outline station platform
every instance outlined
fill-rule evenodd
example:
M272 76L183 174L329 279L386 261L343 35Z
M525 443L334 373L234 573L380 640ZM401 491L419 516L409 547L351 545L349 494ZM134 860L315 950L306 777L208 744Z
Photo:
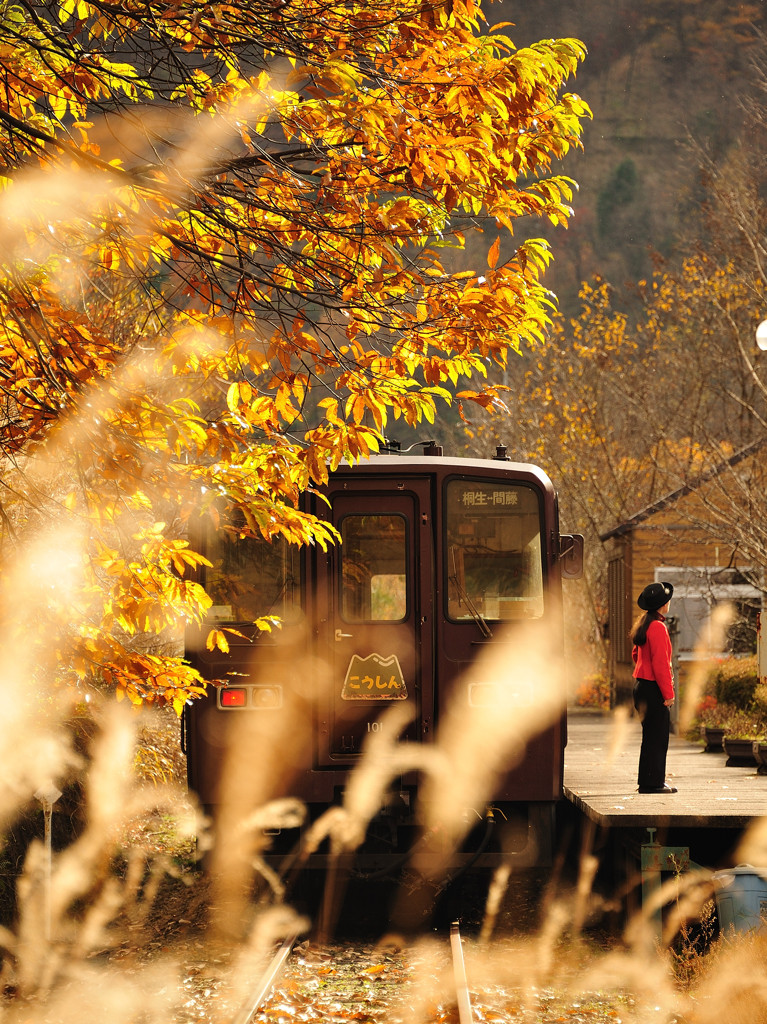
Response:
M672 734L667 761L667 781L678 789L678 793L666 795L637 793L637 769L642 728L637 717L622 714L620 710L603 714L578 709L568 712L568 743L565 751L564 790L566 798L595 824L607 828L636 828L731 829L741 831L767 813L767 776L758 775L755 768L725 767L725 753L705 753L703 748Z

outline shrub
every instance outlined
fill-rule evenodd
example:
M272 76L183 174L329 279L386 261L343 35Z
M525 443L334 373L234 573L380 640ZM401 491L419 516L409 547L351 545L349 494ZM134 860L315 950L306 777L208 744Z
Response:
M719 704L715 696L708 694L701 699L697 709L697 716L703 724L708 724L703 721L706 715L714 713Z
M606 675L600 672L596 672L586 677L577 690L575 696L575 705L581 707L592 707L604 710L609 710L610 704L610 682Z
M139 778L155 785L162 783L177 783L184 784L186 780L186 766L184 757L181 752L179 736L179 721L173 710L165 707L144 715L144 721L138 732L138 744L134 761L134 768Z
M767 724L763 718L753 710L735 709L722 723L725 733L725 737L736 739L764 740L767 736Z
M759 683L754 691L753 704L754 709L767 720L767 683Z
M724 660L718 664L712 675L711 680L716 698L721 703L728 703L745 710L751 707L759 680L756 655L744 658L731 658Z
M720 703L714 696L707 696L700 703L695 721L695 727L703 726L713 728L724 728L739 709L734 705L726 703Z

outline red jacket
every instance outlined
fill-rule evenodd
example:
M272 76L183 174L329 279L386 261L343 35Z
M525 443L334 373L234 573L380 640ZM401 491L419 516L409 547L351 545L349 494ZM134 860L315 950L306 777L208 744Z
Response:
M635 664L633 678L656 680L664 700L675 698L674 681L671 663L672 653L671 641L662 616L651 622L648 628L646 643L639 647L633 646L632 655Z

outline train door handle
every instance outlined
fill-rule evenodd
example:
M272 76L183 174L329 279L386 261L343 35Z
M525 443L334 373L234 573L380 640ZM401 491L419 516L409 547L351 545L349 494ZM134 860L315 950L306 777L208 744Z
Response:
M347 638L352 638L352 634L345 633L340 629L337 628L335 631L335 641L339 642Z

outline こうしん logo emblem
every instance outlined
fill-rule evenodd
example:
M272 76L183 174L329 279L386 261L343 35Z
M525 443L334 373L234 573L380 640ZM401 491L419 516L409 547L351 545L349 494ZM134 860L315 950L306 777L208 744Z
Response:
M387 657L374 653L363 658L355 654L351 658L343 685L341 696L343 700L395 700L407 698L407 689L398 659L395 654Z

